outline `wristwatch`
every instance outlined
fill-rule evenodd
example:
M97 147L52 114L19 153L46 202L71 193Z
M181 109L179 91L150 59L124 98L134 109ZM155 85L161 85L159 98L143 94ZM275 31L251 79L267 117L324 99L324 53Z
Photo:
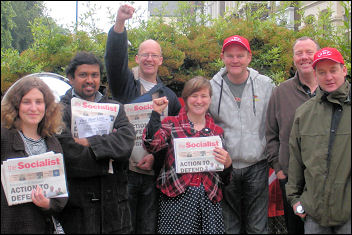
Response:
M302 214L305 213L305 212L302 205L300 203L296 208L296 213Z

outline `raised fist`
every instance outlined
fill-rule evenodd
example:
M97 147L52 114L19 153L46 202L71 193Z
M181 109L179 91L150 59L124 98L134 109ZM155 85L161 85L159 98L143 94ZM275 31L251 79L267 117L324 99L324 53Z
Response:
M153 99L153 110L159 113L159 114L163 114L162 113L167 106L168 105L168 101L166 97L166 96L163 97L155 99Z
M118 10L117 14L116 21L124 21L129 19L132 18L133 14L135 10L133 7L126 4L123 5L122 4Z

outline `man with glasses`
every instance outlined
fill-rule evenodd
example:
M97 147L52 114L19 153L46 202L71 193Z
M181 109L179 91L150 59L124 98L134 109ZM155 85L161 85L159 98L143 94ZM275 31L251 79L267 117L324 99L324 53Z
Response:
M168 115L173 116L177 115L181 106L175 93L170 89L163 85L157 75L158 69L163 61L162 53L160 45L155 40L149 39L140 44L135 60L138 65L138 73L134 74L128 67L128 49L127 32L125 28L125 21L133 17L134 7L127 5L121 5L118 11L115 24L111 29L108 34L105 57L105 61L109 85L113 98L124 104L139 102L151 101L151 99L166 96L169 102L168 107ZM134 163L130 157L128 185L129 193L129 200L131 211L133 229L133 233L147 233L154 234L156 226L157 193L155 185L155 180L154 176L158 170L158 166L162 166L162 159L163 153L154 154L146 154L138 163ZM156 160L154 165L154 158Z

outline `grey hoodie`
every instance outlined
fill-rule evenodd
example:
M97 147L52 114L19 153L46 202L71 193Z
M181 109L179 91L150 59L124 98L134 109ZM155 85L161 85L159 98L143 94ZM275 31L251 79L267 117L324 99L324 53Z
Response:
M210 108L209 110L214 119L215 123L223 128L227 151L228 151L232 159L233 168L238 169L244 168L252 165L266 158L264 151L266 146L265 131L265 124L267 108L272 91L275 86L272 80L268 77L260 74L255 70L251 68L247 68L249 72L249 78L248 78L242 95L240 109L237 104L227 84L223 79L222 75L226 73L226 69L222 68L210 81L212 86L213 93Z

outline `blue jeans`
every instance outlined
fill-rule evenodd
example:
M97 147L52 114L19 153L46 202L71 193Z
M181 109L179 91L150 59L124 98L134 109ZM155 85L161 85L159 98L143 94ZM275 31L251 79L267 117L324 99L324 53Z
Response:
M305 218L304 226L305 234L351 234L351 218L344 224L337 226L324 227L318 224L313 218L308 215Z
M269 198L268 181L268 173L269 171L267 161L263 160L251 166L240 169L233 169L230 183L224 188L223 193L224 197L221 203L223 211L225 230L226 234L252 233L263 234L268 234L268 202Z
M132 233L139 234L155 234L156 232L157 203L157 197L158 193L155 184L155 176L142 174L131 171L129 171L128 176L128 185L129 203L131 212L132 224L133 229Z

